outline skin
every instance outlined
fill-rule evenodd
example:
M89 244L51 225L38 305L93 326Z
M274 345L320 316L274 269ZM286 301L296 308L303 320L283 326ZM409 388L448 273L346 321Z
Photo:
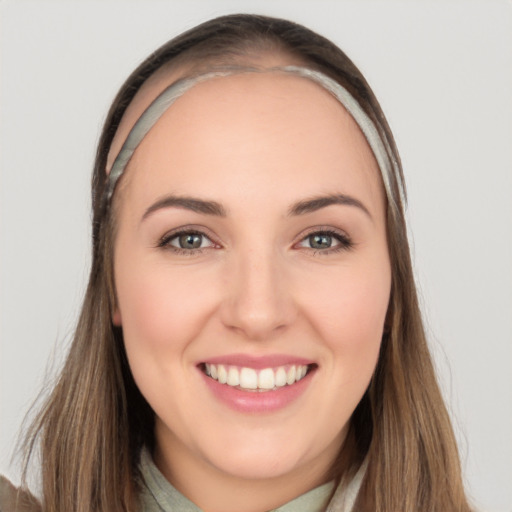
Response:
M198 85L186 93L163 115L136 151L117 194L118 231L115 245L114 266L118 305L112 320L123 328L126 351L136 383L155 412L157 448L153 458L164 475L180 491L205 511L252 512L272 509L325 482L327 472L343 443L350 417L367 388L376 365L390 293L391 274L385 227L385 201L378 167L362 133L345 109L321 87L302 78L265 73L215 79ZM252 355L286 354L311 360L317 365L304 392L294 402L275 412L251 414L238 412L216 399L206 384L197 362L233 353ZM159 207L147 215L147 209L169 194L217 202L226 213L222 216L200 213L178 206ZM294 216L289 211L297 202L344 193L362 205L334 204ZM183 227L204 233L201 250L179 250L174 231ZM331 248L312 249L311 232L334 231Z

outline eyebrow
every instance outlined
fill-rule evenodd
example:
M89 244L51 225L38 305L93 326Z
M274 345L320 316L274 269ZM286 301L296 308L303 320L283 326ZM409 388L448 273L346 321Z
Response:
M147 208L142 217L142 221L158 210L171 207L184 209L198 213L222 217L226 217L227 213L223 206L219 202L184 196L169 195L157 201ZM329 195L314 197L307 200L300 201L291 206L288 212L288 216L297 216L311 213L332 205L337 205L352 206L358 208L364 212L369 218L373 220L369 211L362 202L351 196L343 194L333 194Z
M361 210L372 220L373 219L369 211L361 201L351 196L343 194L332 194L330 195L314 197L310 199L298 202L291 206L287 215L293 216L302 215L313 212L332 205L342 205L355 207Z
M226 216L226 212L222 205L214 201L203 200L198 198L168 195L152 204L144 213L141 220L144 220L153 213L158 210L171 207L184 209L198 213L203 214L224 217Z

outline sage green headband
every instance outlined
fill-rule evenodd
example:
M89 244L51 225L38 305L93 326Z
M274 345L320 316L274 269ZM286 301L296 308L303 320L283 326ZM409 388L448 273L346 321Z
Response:
M292 66L262 69L247 67L231 67L217 68L212 71L178 80L166 88L149 106L143 113L132 128L113 164L109 174L106 192L106 200L110 201L118 181L138 146L157 121L176 100L198 83L221 77L225 77L243 73L259 73L278 72L306 78L318 84L333 95L351 115L358 125L365 137L376 159L380 169L387 198L392 211L396 213L398 207L391 186L393 174L399 175L396 162L390 160L391 151L386 140L381 137L374 124L356 100L345 88L323 73L303 67Z

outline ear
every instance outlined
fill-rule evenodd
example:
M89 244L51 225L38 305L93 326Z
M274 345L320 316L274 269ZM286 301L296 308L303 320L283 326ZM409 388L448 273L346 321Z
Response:
M113 313L112 314L112 322L115 326L119 327L122 326L122 320L121 313L118 306L116 306Z

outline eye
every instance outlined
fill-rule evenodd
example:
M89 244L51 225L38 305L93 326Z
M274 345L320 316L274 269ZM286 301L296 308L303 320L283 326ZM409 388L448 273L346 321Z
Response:
M337 242L331 235L323 233L315 233L317 234L310 235L305 239L311 248L316 249L328 249L332 247L334 242L335 243Z
M209 237L199 231L189 230L182 230L184 231L175 232L167 235L162 238L158 245L160 247L168 248L177 252L184 253L194 253L206 248L215 247L216 245Z
M209 240L204 235L196 233L184 233L186 234L181 234L174 237L168 242L172 246L183 249L196 249L201 248L208 245Z
M310 233L299 242L298 246L302 248L311 249L318 252L328 253L341 250L346 250L351 248L353 244L347 235L330 230L322 230Z

